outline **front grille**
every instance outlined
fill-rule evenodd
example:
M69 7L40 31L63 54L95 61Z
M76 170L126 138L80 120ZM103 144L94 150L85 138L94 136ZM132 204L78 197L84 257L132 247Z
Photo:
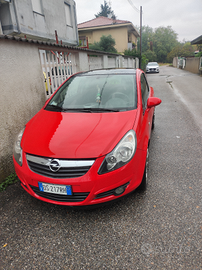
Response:
M89 192L83 193L73 193L73 195L64 195L49 193L44 192L39 190L39 187L31 186L30 184L30 186L34 192L36 194L41 197L55 201L62 202L81 202L85 200L89 194Z
M33 156L28 154L26 155L29 168L34 172L41 175L52 178L73 178L80 177L86 174L91 167L94 162L94 160L62 160ZM55 163L59 166L57 168L54 163L53 169L56 169L56 171L51 170L51 166L52 162L57 162Z
M67 168L60 168L59 171L55 172L52 172L49 167L50 166L47 166L28 161L28 164L31 170L36 173L42 175L53 178L71 178L83 176L86 172L87 173L90 168L90 166L85 167Z

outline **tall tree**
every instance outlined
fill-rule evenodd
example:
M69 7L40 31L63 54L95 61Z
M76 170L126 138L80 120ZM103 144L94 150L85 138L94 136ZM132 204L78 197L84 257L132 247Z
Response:
M116 17L113 10L111 10L111 7L107 4L108 3L104 0L104 4L105 5L101 4L101 11L99 13L95 14L95 16L96 18L101 16L108 17L113 18L111 19L116 19Z
M175 32L170 26L166 27L162 27L156 28L154 31L152 28L148 26L143 26L142 29L142 52L146 57L149 61L151 61L166 62L168 53L179 43L177 40L177 35Z
M177 35L175 31L173 30L172 30L171 26L167 26L169 27L160 27L155 30L153 37L153 49L157 56L157 60L160 62L166 62L167 55L178 43L177 39Z
M153 33L154 35L153 30L151 27L147 26L143 26L142 29L142 52L146 52L148 50L153 50Z

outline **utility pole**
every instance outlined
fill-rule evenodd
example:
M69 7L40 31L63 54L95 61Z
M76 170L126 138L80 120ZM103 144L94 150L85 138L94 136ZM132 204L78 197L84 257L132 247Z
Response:
M141 66L142 54L142 6L140 6L140 60L139 67L141 70Z
M142 6L140 6L140 57L139 67L141 70L141 66L142 52ZM138 12L139 12L139 11L134 5L132 1L133 0L128 0L128 1L133 8Z

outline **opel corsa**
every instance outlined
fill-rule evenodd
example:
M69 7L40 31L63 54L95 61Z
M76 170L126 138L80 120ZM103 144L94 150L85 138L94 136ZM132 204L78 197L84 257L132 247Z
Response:
M154 112L155 106L161 103L161 99L154 97L154 89L148 85L144 72L139 69L110 69L85 72L76 74L67 79L58 89L46 103L42 109L28 122L23 130L19 133L15 142L13 159L16 172L21 182L22 187L31 195L36 198L49 203L71 206L90 206L108 202L121 197L137 189L145 190L147 182L147 160L151 131L154 126Z

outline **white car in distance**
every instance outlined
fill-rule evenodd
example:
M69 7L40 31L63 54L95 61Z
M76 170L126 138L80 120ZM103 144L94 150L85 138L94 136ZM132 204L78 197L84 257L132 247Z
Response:
M159 66L157 62L148 62L147 66L146 67L146 73L159 73Z

